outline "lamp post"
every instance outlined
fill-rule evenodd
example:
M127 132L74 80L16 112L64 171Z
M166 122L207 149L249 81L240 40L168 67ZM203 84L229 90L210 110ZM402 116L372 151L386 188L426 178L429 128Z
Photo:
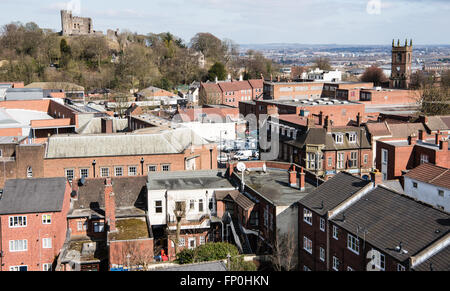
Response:
M144 167L143 169L144 163L144 158L142 157L140 161L141 165L141 174L143 177L144 173Z
M96 160L93 160L92 164L93 166L93 176L95 179L96 175L95 170Z

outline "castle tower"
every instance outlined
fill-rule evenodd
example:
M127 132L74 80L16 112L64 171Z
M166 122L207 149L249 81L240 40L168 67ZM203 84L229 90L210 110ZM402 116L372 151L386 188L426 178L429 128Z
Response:
M400 41L399 39L396 46L393 39L392 48L392 63L391 67L390 88L401 89L408 89L410 84L411 77L412 55L413 48L412 45L412 38L409 45L407 40L405 41L405 45L403 46L400 45Z
M61 18L62 32L61 32L63 36L67 36L72 34L72 12L67 10L61 10Z

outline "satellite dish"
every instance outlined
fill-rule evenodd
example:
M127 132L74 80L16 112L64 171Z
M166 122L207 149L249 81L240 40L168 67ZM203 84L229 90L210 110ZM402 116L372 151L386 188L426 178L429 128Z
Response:
M237 164L237 170L241 172L245 171L246 169L246 165L244 163L240 162Z

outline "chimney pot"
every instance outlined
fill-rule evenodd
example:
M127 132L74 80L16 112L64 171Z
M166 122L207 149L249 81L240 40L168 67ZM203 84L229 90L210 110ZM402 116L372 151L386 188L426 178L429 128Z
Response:
M305 168L301 167L300 172L300 178L299 187L301 191L304 191L305 189L305 174L304 169Z
M116 231L116 229L115 198L115 196L113 192L112 182L111 178L106 178L105 183L104 195L105 211L105 221L108 225L108 229L111 233Z
M444 150L444 151L448 150L448 139L443 139L441 140L440 140L439 144L439 148L440 150Z
M373 172L371 172L371 180L374 184L374 186L376 186L381 183L382 183L383 179L383 176L381 172L377 169Z
M289 172L289 183L291 187L296 187L297 185L297 173L295 165L294 165L292 170L290 171Z

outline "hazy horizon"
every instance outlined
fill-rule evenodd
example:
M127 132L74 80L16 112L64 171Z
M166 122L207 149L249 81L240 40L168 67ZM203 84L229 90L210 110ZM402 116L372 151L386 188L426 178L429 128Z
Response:
M405 38L412 39L415 45L450 45L450 34L446 30L450 25L450 1L446 0L286 0L155 0L149 1L137 0L121 1L113 0L109 1L103 0L90 1L80 0L63 1L47 0L36 1L26 0L0 0L0 9L3 13L1 25L17 21L24 23L35 22L42 28L61 31L60 9L71 9L75 15L92 18L94 29L106 33L107 29L127 30L141 34L170 32L188 42L197 32L209 32L222 39L228 38L242 45L294 44L305 45L358 45L381 46L390 45L395 37L404 43Z

